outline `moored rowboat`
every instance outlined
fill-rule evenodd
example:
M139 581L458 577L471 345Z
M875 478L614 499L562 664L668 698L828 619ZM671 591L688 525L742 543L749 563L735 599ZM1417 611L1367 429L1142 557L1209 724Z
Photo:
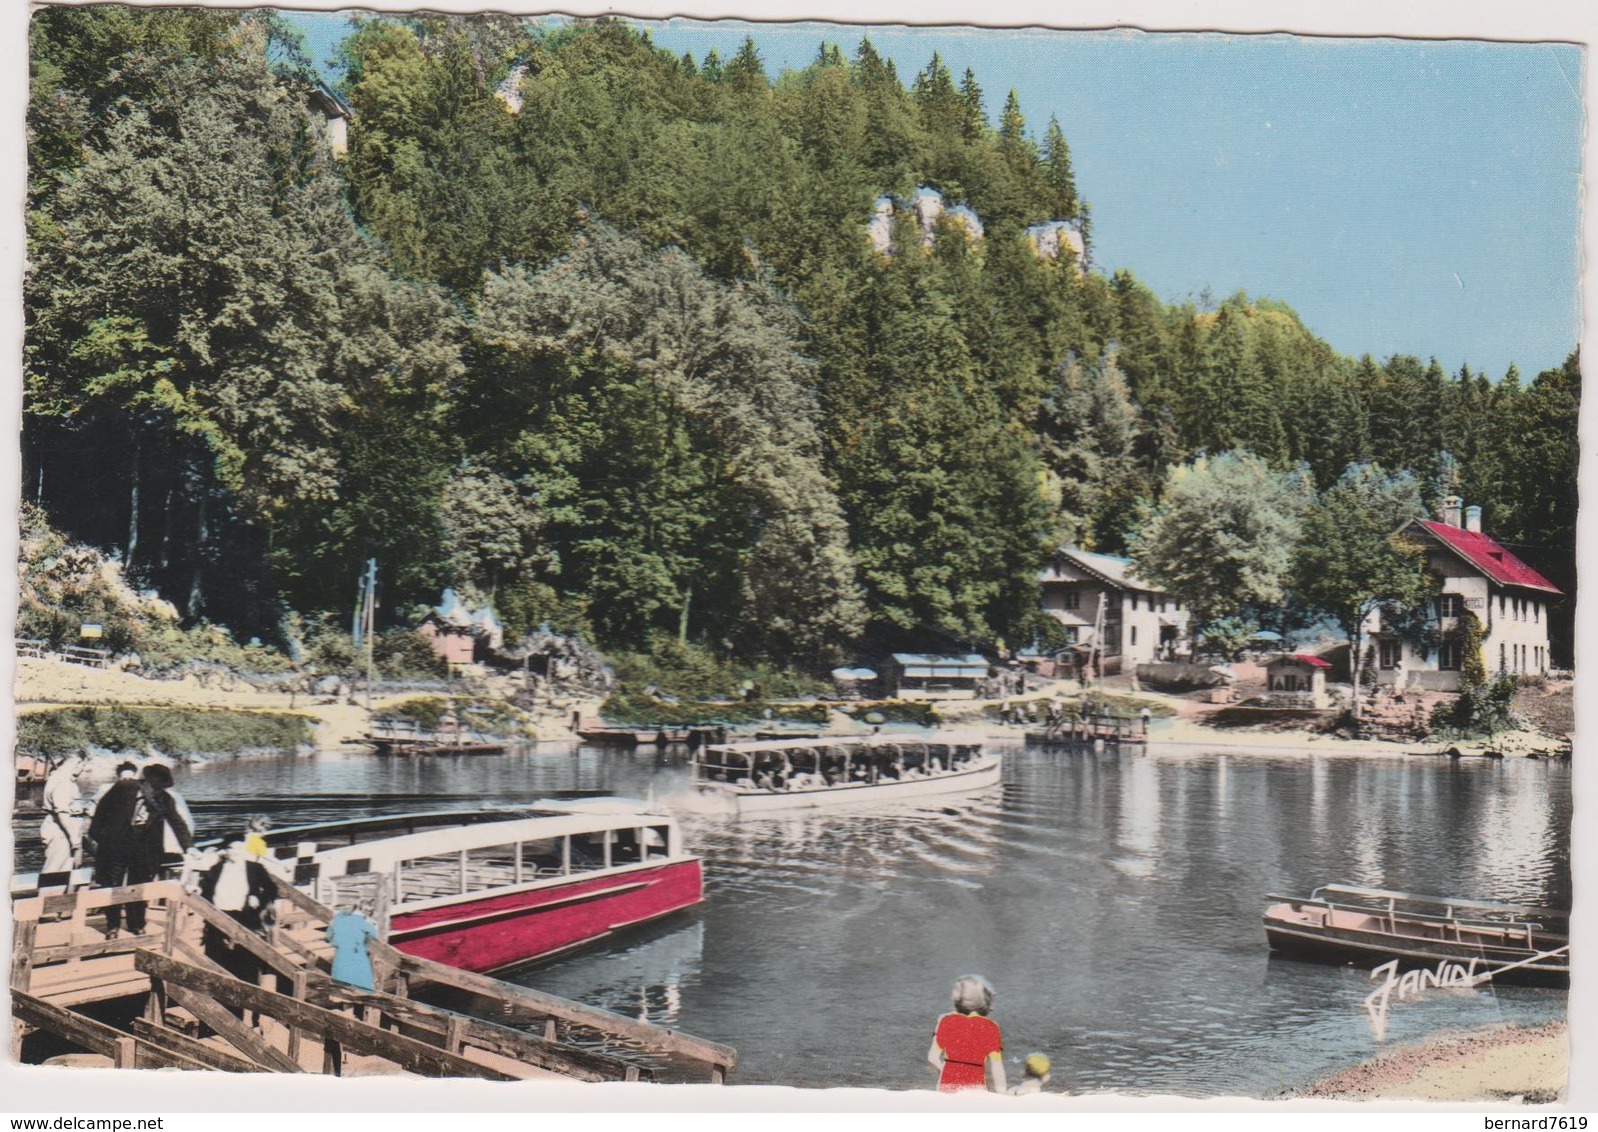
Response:
M1264 925L1270 949L1297 958L1375 965L1394 959L1405 969L1429 968L1445 962L1469 964L1498 981L1560 986L1569 984L1569 932L1556 930L1554 925L1568 926L1568 913L1536 907L1424 896L1388 890L1333 884L1316 888L1308 898L1270 897L1277 902L1264 912Z

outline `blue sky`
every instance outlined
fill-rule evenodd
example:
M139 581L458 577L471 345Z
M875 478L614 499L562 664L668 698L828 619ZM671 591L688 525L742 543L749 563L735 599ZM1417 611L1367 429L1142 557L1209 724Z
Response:
M1452 372L1465 362L1498 378L1513 361L1527 378L1562 361L1579 338L1578 275L1583 53L1571 45L1260 36L843 26L642 20L662 48L728 56L752 33L771 74L809 64L821 39L842 43L848 55L865 33L908 83L936 50L957 74L973 68L994 119L1012 86L1035 135L1056 115L1070 143L1080 192L1093 206L1096 268L1107 273L1125 266L1166 300L1245 291L1291 303L1312 330L1345 353L1434 355ZM299 15L315 58L323 62L347 25L335 15Z

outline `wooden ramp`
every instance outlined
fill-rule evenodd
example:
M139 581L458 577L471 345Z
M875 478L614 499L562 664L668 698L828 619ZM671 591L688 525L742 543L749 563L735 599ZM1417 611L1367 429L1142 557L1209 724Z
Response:
M1027 730L1025 737L1027 744L1058 746L1078 745L1087 746L1102 742L1109 746L1146 744L1148 740L1147 730L1140 719L1125 719L1118 717L1101 717L1092 719L1070 719L1047 725L1043 730Z
M23 1062L29 1046L46 1037L103 1057L123 1068L169 1067L233 1071L601 1081L664 1080L721 1083L737 1059L730 1047L400 953L383 943L371 942L377 990L367 993L332 981L325 930L332 912L280 880L275 923L263 938L171 880L122 888L93 889L17 901L14 906L12 1058ZM256 959L262 973L256 983L242 980L207 957L203 941L207 927ZM148 905L143 932L108 938L104 909L138 902Z

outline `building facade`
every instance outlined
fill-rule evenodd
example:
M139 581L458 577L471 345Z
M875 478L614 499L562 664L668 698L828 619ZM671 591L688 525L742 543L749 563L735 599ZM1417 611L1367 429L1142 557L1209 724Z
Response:
M495 611L490 604L474 609L469 608L452 589L444 589L440 604L429 611L417 627L417 631L428 640L436 653L448 663L452 674L470 670L503 645L503 631Z
M1039 573L1043 609L1061 623L1071 644L1091 648L1104 675L1133 670L1137 664L1173 657L1188 647L1190 611L1166 594L1140 580L1128 559L1061 547Z
M1385 629L1378 612L1367 622L1377 682L1386 685L1445 691L1458 690L1465 661L1467 614L1475 617L1480 626L1482 659L1488 674L1545 674L1549 669L1549 607L1564 595L1556 586L1481 530L1481 507L1463 508L1457 496L1444 500L1437 520L1411 520L1401 532L1424 547L1428 569L1440 580L1439 592L1432 609L1435 642L1419 646Z
M973 698L979 694L979 685L989 674L989 664L983 656L976 654L946 656L938 655L896 653L891 656L887 666L889 691L893 698L905 700L927 700Z

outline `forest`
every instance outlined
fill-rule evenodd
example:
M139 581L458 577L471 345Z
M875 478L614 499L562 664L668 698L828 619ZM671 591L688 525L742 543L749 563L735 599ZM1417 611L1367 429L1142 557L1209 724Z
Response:
M1132 555L1157 579L1172 495L1223 471L1278 511L1271 584L1214 591L1206 617L1335 615L1346 594L1320 592L1330 515L1401 519L1454 493L1484 508L1484 526L1570 594L1554 640L1556 662L1570 663L1575 566L1578 358L1543 359L1535 376L1445 370L1435 359L1341 355L1275 298L1163 301L1129 271L1094 271L1091 209L1075 180L1065 122L1027 122L1018 105L936 57L906 78L869 43L823 43L806 69L769 75L753 38L730 58L674 56L618 20L545 23L503 16L360 16L342 50L339 98L352 110L346 153L334 153L311 64L294 30L271 11L41 7L31 21L22 495L58 530L118 557L130 578L201 622L290 651L307 618L348 621L365 561L378 561L384 624L406 626L447 587L494 604L512 636L546 625L635 653L669 641L803 671L895 648L991 650L1047 640L1036 571L1059 544ZM928 188L951 207L927 221L911 205ZM870 237L881 198L892 201L885 244ZM1045 250L1038 225L1078 235Z

